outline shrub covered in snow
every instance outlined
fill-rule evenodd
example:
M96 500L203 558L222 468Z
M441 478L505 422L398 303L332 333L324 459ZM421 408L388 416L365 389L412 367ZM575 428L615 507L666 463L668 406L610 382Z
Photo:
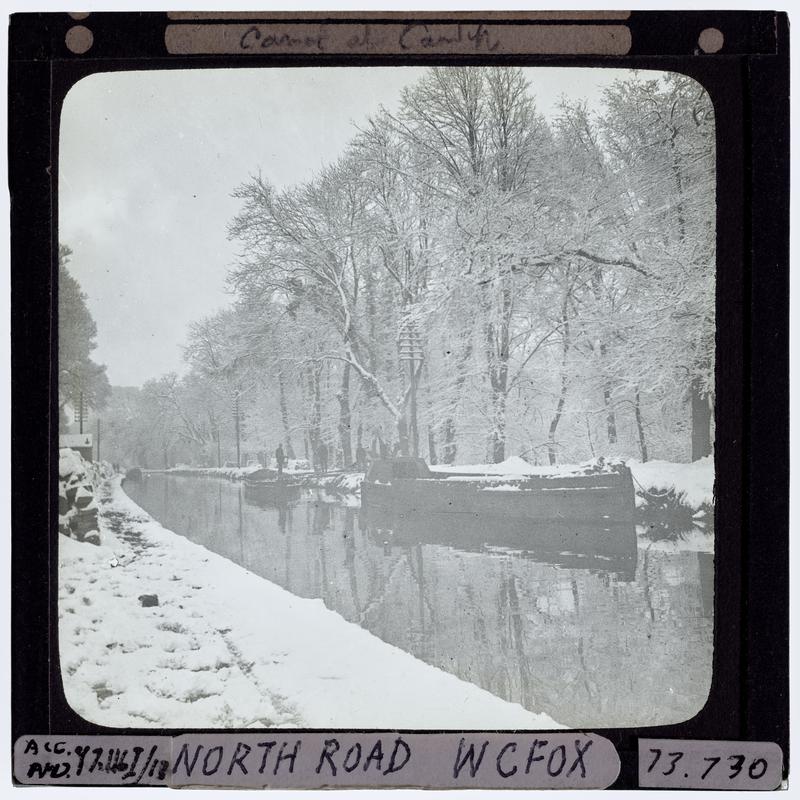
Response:
M714 481L714 463L711 455L689 464L668 462L655 460L644 463L633 460L628 462L633 474L637 493L637 505L642 506L649 505L658 506L672 503L681 506L695 514L703 511L708 512L713 510Z

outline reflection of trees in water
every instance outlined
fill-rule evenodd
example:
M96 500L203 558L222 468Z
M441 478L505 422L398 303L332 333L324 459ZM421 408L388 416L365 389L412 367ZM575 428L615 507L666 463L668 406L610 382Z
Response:
M359 590L357 570L355 568L356 551L355 530L355 511L349 508L345 510L343 535L345 552L343 564L347 571L349 577L350 591L352 597L354 609L358 609L362 607Z
M392 545L392 533L361 530L351 509L308 502L281 508L242 504L240 535L237 486L186 478L171 491L162 485L141 504L162 522L302 597L322 597L328 606L392 644L496 694L575 727L607 725L665 724L692 717L704 703L711 675L713 593L713 555L645 548L641 549L634 581L618 578L614 573L563 568L509 552L464 552L439 544Z
M642 559L634 582L620 582L608 573L567 570L513 556L482 557L443 547L425 546L421 548L426 579L426 597L436 611L438 624L429 628L427 651L411 650L421 657L438 654L433 662L500 695L573 725L669 723L692 716L704 702L710 679L712 629L708 599L712 576L707 568L701 577L699 564L709 560L704 554L649 552ZM368 626L382 638L410 649L417 643L407 634L411 610L403 610L403 602L419 588L417 574L400 574L385 590L382 602L394 610Z

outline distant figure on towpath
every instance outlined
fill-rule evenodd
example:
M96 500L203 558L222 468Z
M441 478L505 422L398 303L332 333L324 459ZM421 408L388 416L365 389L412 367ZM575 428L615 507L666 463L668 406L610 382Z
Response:
M283 449L282 444L279 443L278 447L276 448L275 455L278 473L278 477L281 477L283 474L283 469L286 462L286 457Z

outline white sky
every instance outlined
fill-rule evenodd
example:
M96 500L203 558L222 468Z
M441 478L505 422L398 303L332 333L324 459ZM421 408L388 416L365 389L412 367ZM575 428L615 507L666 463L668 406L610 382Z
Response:
M88 306L98 326L96 361L107 364L109 380L116 385L136 385L169 371L183 371L182 349L188 324L227 305L232 298L225 293L225 276L236 255L236 243L227 241L226 227L238 210L238 202L229 196L235 187L260 170L266 179L280 187L303 181L340 154L359 124L382 105L395 110L403 87L417 80L425 69L415 67L229 69L94 74L75 85L66 98L61 119L59 189L60 241L73 249L70 269L88 296ZM601 90L630 73L626 70L533 68L526 70L541 113L551 116L561 95L586 100L599 111Z

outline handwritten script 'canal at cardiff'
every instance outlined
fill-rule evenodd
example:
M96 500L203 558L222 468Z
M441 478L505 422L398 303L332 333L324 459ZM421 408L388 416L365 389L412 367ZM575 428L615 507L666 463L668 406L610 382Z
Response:
M239 54L250 55L283 54L380 54L409 55L431 53L471 55L493 55L534 53L619 55L627 53L631 44L630 32L625 25L505 25L454 23L357 24L267 23L252 24L168 25L165 40L168 51L175 54Z

